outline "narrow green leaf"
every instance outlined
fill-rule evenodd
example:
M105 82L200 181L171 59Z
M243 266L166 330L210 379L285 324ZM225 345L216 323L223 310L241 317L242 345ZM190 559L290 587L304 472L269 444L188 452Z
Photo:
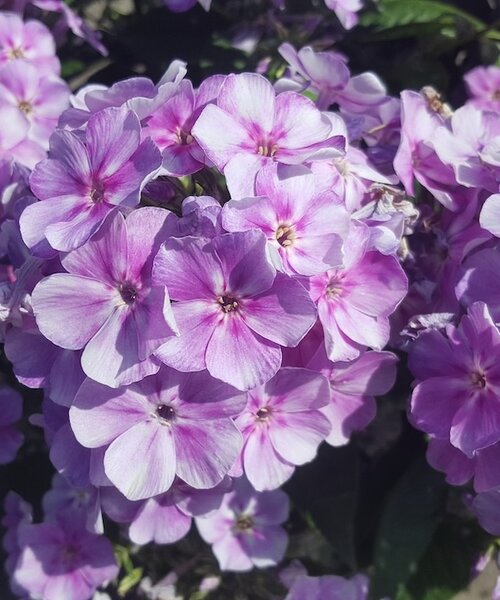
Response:
M386 29L398 26L419 23L429 23L440 21L444 18L451 16L467 21L477 30L487 29L487 25L482 21L467 12L460 9L453 5L435 0L381 0L376 11L366 13L361 20L361 24L367 26L374 26L378 29Z

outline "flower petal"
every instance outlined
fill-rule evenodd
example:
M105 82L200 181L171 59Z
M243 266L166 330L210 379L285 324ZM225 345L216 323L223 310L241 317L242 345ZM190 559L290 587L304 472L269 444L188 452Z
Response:
M200 371L206 368L205 357L209 342L220 318L220 312L219 305L214 302L202 300L173 303L172 309L179 332L179 336L170 338L155 351L155 356L165 364L183 372Z
M174 432L177 462L176 474L187 483L197 489L203 489L212 488L222 481L238 457L242 444L242 436L230 419L215 420L195 423L191 420L179 419L174 426Z
M300 283L285 275L278 273L271 288L258 296L245 300L243 316L245 322L254 331L263 337L284 346L296 346L312 327L316 321L316 309L308 293Z
M104 463L106 474L115 486L130 500L136 500L145 499L165 492L171 487L175 477L176 461L176 452L172 433L169 427L165 427L153 421L145 421L137 424L117 438L109 447L105 454Z
M276 373L280 366L282 358L280 347L251 331L244 321L236 315L228 313L221 322L217 324L208 343L205 359L207 368L211 375L241 390L246 390L266 382Z
M42 334L54 343L64 348L75 350L83 348L88 341L94 336L109 316L116 301L116 291L100 282L81 276L61 273L52 275L39 282L35 288L32 297L33 309L38 325Z
M86 379L81 386L69 411L69 417L72 429L78 441L87 448L98 448L111 442L136 424L148 418L151 408L150 404L137 386L131 386L127 388L113 389L102 385L90 379Z
M243 464L246 476L252 485L257 491L274 490L278 488L286 481L290 478L294 471L295 467L279 455L273 447L267 427L263 426L261 427L256 427L246 440L243 452Z

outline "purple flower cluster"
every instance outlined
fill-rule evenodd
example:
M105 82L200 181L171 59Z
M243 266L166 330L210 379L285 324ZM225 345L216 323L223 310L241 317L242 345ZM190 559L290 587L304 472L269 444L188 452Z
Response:
M370 130L384 103L393 104L380 81L370 74L351 78L344 59L303 48L292 63L289 79L274 86L261 75L250 73L208 78L197 90L186 77L185 64L175 61L158 84L141 77L111 86L87 86L70 98L63 84L41 95L40 103L50 102L54 123L18 107L29 121L31 135L47 136L36 160L20 162L17 149L4 158L3 191L9 195L1 225L2 251L14 269L5 282L2 318L5 351L20 382L29 387L45 389L40 423L58 474L44 500L44 522L31 525L21 516L9 521L8 569L15 592L47 600L84 599L116 576L117 568L103 531L103 514L126 527L132 543L173 543L188 534L193 518L203 539L211 545L222 570L244 571L279 564L287 547L288 498L280 488L299 466L313 460L322 441L340 446L375 417L375 396L384 394L394 385L396 356L383 350L390 338L389 319L405 296L408 282L397 254L408 220L399 198L394 173L372 163L360 129L357 139L349 129L350 111L365 113ZM31 24L5 14L19 27L19 43L4 46L4 71L15 61L27 62L14 73L27 78L31 70L53 86L55 58L40 24L40 45L32 35L24 47L22 34ZM11 425L20 415L14 399L3 414L12 449L20 443ZM344 74L335 89L325 89L323 83L341 64ZM291 82L316 91L317 103L291 88ZM289 596L308 586L319 594L323 585L305 579ZM394 143L394 136L381 135L369 147ZM0 102L12 96L0 86ZM343 112L325 110L338 102ZM188 197L187 179L197 195Z
M499 69L479 67L466 74L465 82L471 96L464 106L454 111L429 87L420 93L405 91L402 95L402 123L401 142L394 161L395 169L408 193L414 194L415 179L422 187L421 218L409 240L405 264L410 280L409 294L399 311L398 319L404 327L410 369L416 380L409 408L410 423L430 436L427 457L431 465L446 474L447 481L454 485L462 485L473 479L474 488L478 495L472 506L485 528L494 533L500 532L500 504L497 489L500 485L497 457L500 450L500 338L499 323L500 257L498 248L500 205L500 161L500 115L497 102ZM436 200L442 205L438 211L433 204Z
M340 447L375 418L377 397L389 392L395 382L397 357L386 346L407 349L415 383L409 409L410 422L430 436L427 459L455 485L474 479L476 513L487 530L500 534L500 364L500 224L500 118L494 70L474 69L465 80L473 98L454 113L431 87L392 98L374 73L352 74L343 55L283 44L279 50L289 68L274 85L259 73L210 76L197 88L186 77L186 65L176 60L157 84L140 76L107 87L88 85L71 97L59 74L51 35L42 24L0 12L0 106L6 125L0 133L0 252L7 267L0 275L0 331L17 379L26 386L45 390L40 414L30 420L41 425L57 475L43 501L44 521L32 524L30 508L14 494L7 497L4 543L12 589L23 598L86 600L118 575L118 567L104 529L104 516L121 525L133 544L172 544L187 535L194 520L201 537L210 545L222 571L245 571L277 565L286 556L289 501L281 487L299 467L314 459L322 442ZM303 573L289 584L288 600L307 598L366 599L366 578L310 577ZM2 387L0 463L11 461L23 440L13 425L22 417L18 392ZM326 1L347 28L353 26L360 1ZM188 9L195 2L168 2L173 10ZM419 189L418 210L409 198Z
M49 138L56 126L59 115L69 104L69 89L60 76L60 63L55 54L55 44L51 32L39 21L24 21L17 14L2 12L0 16L0 117L4 125L0 134L0 156L3 160L12 158L21 164L31 168L44 157L49 145Z

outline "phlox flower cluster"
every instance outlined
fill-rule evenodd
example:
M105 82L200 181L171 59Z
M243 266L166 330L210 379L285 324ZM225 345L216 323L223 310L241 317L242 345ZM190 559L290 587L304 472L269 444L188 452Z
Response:
M70 98L64 86L50 96L61 104L38 160L22 163L16 148L4 158L2 250L14 269L4 284L2 327L6 353L21 384L45 390L41 414L34 422L42 426L57 475L43 501L44 521L32 525L20 499L11 498L8 553L12 589L18 593L47 600L85 600L117 575L117 567L103 532L103 515L122 525L133 544L171 544L186 536L194 520L201 536L211 546L222 570L244 571L278 565L286 553L289 500L280 488L300 466L314 459L321 443L341 446L375 417L375 397L390 391L395 377L396 355L383 350L390 338L389 319L406 294L407 281L397 253L408 217L400 205L395 176L372 164L363 145L351 137L342 114L324 109L346 97L345 110L353 106L348 67L342 62L344 80L329 96L320 91L324 76L310 83L318 93L318 104L297 91L306 76L291 63L290 77L274 86L260 74L213 76L196 88L186 77L185 63L175 61L158 84L141 77L111 86L87 86ZM4 70L15 60L27 61L20 73L44 73L57 63L46 41L41 50L20 46L14 59L6 48ZM364 95L358 88L355 104L377 114L380 104L391 102L379 80ZM321 583L306 578L289 591L293 599L305 585L316 593L338 581ZM3 412L8 432L20 414L7 390L12 410ZM303 50L315 61L336 65L337 56ZM13 432L11 438L10 459L20 442ZM29 26L13 15L3 15L23 29Z
M12 158L21 165L31 168L45 156L49 146L49 138L56 126L59 115L69 106L69 90L66 84L60 77L60 64L55 52L55 43L51 33L41 22L33 20L24 21L17 14L4 12L0 14L0 116L4 124L0 136L0 156L4 159Z
M112 519L133 544L172 544L184 538L194 524L224 572L276 566L285 558L290 502L282 486L326 444L342 446L376 417L376 399L393 388L398 358L386 346L407 350L415 383L409 409L410 422L430 436L427 459L455 485L474 479L477 515L486 529L500 534L500 471L495 460L500 450L500 294L500 119L491 77L478 68L466 77L472 99L454 112L430 87L391 98L375 73L352 75L345 56L282 44L279 52L289 65L283 78L273 84L259 73L214 75L195 87L183 62L174 61L157 84L141 76L106 86L88 85L72 95L60 77L51 34L41 23L0 12L0 112L8 125L0 131L0 178L1 194L0 251L7 267L0 275L0 331L6 354L21 385L44 390L40 414L31 417L31 426L41 426L56 474L43 500L43 521L33 522L31 507L15 494L8 495L5 512L7 567L13 591L22 598L90 600L120 572L103 524ZM287 578L288 600L320 598L366 600L367 578L311 577L303 572ZM0 389L0 463L12 460L22 440L14 425L21 417L21 400L17 390ZM347 28L353 26L360 2L326 1ZM190 8L195 2L167 2L175 11ZM421 188L415 207L416 180Z
M498 248L500 206L498 149L500 141L500 115L497 102L499 69L492 67L476 67L465 76L465 83L470 95L465 105L455 110L443 102L434 90L426 88L420 93L409 91L402 92L402 119L401 142L394 160L394 167L408 194L414 194L416 181L422 186L421 217L413 235L408 238L407 256L404 263L410 280L409 294L399 309L398 319L403 325L403 346L409 351L409 368L415 379L409 410L409 421L429 436L427 458L431 465L446 474L447 481L454 485L463 485L472 480L477 497L472 504L481 524L492 533L500 532L499 472L497 459L500 437L500 333L498 327L500 316L498 299L500 263Z

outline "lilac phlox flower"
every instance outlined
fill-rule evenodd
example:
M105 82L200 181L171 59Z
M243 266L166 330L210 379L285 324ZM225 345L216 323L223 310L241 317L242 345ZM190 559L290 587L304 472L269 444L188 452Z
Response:
M370 236L368 228L360 223L353 222L348 236L344 244L344 263L341 268L328 270L325 274L311 277L308 284L311 296L318 306L318 314L324 330L326 351L329 359L333 361L342 361L351 360L359 356L362 350L368 346L379 351L386 345L389 338L389 317L395 310L407 292L407 278L397 259L392 256L387 256L375 251L367 251Z
M39 21L33 20L23 21L19 15L13 13L4 12L0 14L0 65L4 65L10 61L25 61L35 66L41 74L60 74L60 63L55 54L55 42L48 28ZM23 62L16 62L18 68L22 68Z
M236 420L236 424L243 434L245 442L242 452L242 460L245 474L252 486L259 491L276 489L292 476L296 465L302 465L314 459L320 443L328 436L331 429L327 419L321 413L321 409L329 403L330 397L327 380L322 376L306 369L289 367L281 369L266 385L248 391L248 403L245 409Z
M180 481L175 482L170 491L155 497L142 501L129 527L128 533L132 542L141 545L153 542L157 544L169 544L177 542L189 532L193 516L206 516L219 508L224 495L231 487L231 481L227 478L213 488L205 490L197 490L188 486Z
M342 234L348 231L348 216L345 210L335 202L335 196L329 192L318 193L315 188L315 178L311 173L292 175L284 179L279 179L274 166L263 168L257 176L255 189L258 197L232 200L224 205L222 216L223 227L228 231L243 231L258 228L267 236L269 250L275 266L289 275L312 275L321 273L330 267L342 265Z
M462 269L455 288L456 296L463 305L468 306L478 301L486 303L489 311L495 323L500 323L500 251L496 248L486 248L470 254L465 260L462 265Z
M404 193L399 189L388 186L373 184L369 191L371 200L352 214L352 218L362 222L369 227L370 235L369 249L378 251L383 254L395 256L401 247L403 235L413 233L414 226L419 216L419 212L412 202L408 201Z
M14 218L6 217L0 224L0 256L4 257L5 262L12 266L13 269L20 269L26 263L32 262L33 260L30 250L23 241L18 222L18 218ZM18 216L26 206L37 200L31 195L19 199L15 207L15 212ZM9 267L5 264L3 264L3 270Z
M67 84L54 74L43 74L37 65L24 62L21 68L18 63L11 61L0 69L0 106L3 111L8 107L17 109L18 116L17 121L27 123L27 137L41 146L44 150L48 149L49 138L55 128L60 115L68 105L69 97L69 90Z
M217 99L217 105L211 104L205 107L192 129L192 134L208 157L225 175L232 198L252 196L256 174L266 164L274 162L281 164L297 164L343 154L345 138L332 132L332 122L319 111L312 101L294 92L284 92L277 95L271 84L261 75L253 73L230 74L221 86Z
M359 149L349 144L344 157L316 162L311 166L318 188L326 190L332 190L344 203L347 210L351 213L360 208L363 204L371 185L375 182L381 184L389 184L394 183L392 178L387 177L375 169L370 163L365 153Z
M206 11L210 10L212 0L164 0L167 7L173 12L181 13L190 10L198 2Z
M49 457L57 472L65 478L72 487L81 489L90 487L91 482L91 469L92 453L96 451L84 447L77 441L69 423L69 411L66 412L64 423L51 435Z
M334 11L343 27L348 30L357 25L359 18L357 13L362 9L363 5L362 0L325 0L325 4L329 9Z
M493 194L487 198L482 208L479 219L480 224L482 228L488 231L497 237L500 237L500 194Z
M43 429L45 440L50 449L49 457L56 470L75 488L84 488L94 483L91 478L92 453L98 451L84 448L76 439L69 423L69 412L68 407L62 406L45 397L42 404L42 414L31 415L29 419L30 424ZM100 485L111 485L108 479L104 482L99 482Z
M150 136L162 152L163 157L162 168L162 173L175 177L189 175L198 171L204 167L205 159L204 153L190 131L205 106L216 101L220 87L225 80L225 76L217 75L203 81L199 88L194 90L191 82L187 80L180 82L177 92L155 109L147 120L144 134Z
M210 240L190 237L178 239L172 238L161 248L155 260L153 276L157 285L166 285L174 302L172 308L180 333L179 337L170 339L156 351L156 355L165 363L181 371L198 371L207 368L211 375L244 391L267 381L279 370L282 358L280 346L296 346L316 321L315 308L303 286L292 278L277 272L268 260L266 253L266 238L262 232L254 230L220 235Z
M500 68L493 66L484 67L480 66L471 70L464 76L464 80L468 89L471 98L467 103L484 110L491 110L497 112L500 110Z
M126 106L129 101L138 100L152 100L157 92L155 85L150 79L143 77L133 77L116 83L109 87L102 84L88 84L79 89L70 99L71 106L60 116L59 127L67 129L83 129L92 115L106 108Z
M18 450L22 444L24 438L21 432L17 430L15 423L21 420L23 403L21 394L12 388L3 385L0 389L0 464L6 464L14 460Z
M219 510L210 516L195 519L198 530L202 538L211 545L220 567L223 571L250 571L253 567L264 568L276 565L282 560L287 546L287 535L280 525L288 519L289 503L286 494L280 490L256 492L245 479L241 478L234 482L234 490L226 495Z
M472 509L482 527L489 533L495 536L500 535L500 488L487 491L481 493L476 496L472 504Z
M450 326L446 327L446 336L436 330L423 332L410 349L409 362L410 368L418 383L412 394L410 410L410 421L418 428L438 438L449 439L450 443L471 458L477 450L493 445L500 440L500 414L498 407L500 392L500 367L496 358L500 347L500 334L485 304L478 302L472 305L457 327Z
M77 518L85 516L86 529L91 532L98 533L103 533L104 530L98 492L97 488L92 486L80 487L75 487L69 484L65 478L57 474L53 476L51 489L44 494L42 501L45 520L49 521L55 518L62 512L68 513L73 511Z
M32 506L26 502L15 492L9 491L6 495L3 504L3 515L0 524L4 527L5 531L2 541L2 546L7 555L4 567L7 574L12 578L15 566L19 557L21 551L18 541L18 532L20 528L32 522ZM17 587L11 579L12 591L18 595L22 594L23 590Z
M109 444L104 456L104 466L106 474L114 485L130 500L146 499L170 490L176 475L194 488L205 489L213 487L222 481L238 456L242 443L241 435L231 419L239 414L245 403L245 396L229 386L210 377L206 371L192 374L185 374L163 367L158 373L126 388L113 389L104 387L89 379L83 383L70 410L70 421L77 440L88 448L97 448Z
M290 43L283 43L278 50L281 55L289 64L295 77L299 77L310 90L318 95L316 104L320 110L325 110L336 101L338 95L347 85L351 75L344 56L334 51L320 52L315 52L311 46L302 47L298 52Z
M297 578L294 583L285 599L286 600L365 600L368 598L368 578L362 575L356 575L351 579L347 579L338 576L328 575L327 576L317 577L302 576Z
M62 114L59 123L59 127L73 129L84 128L92 115L106 108L115 107L124 107L136 113L142 125L146 123L151 114L177 91L177 87L186 73L186 63L175 59L168 67L156 86L149 78L141 77L134 77L119 81L109 87L99 84L89 84L79 89L75 95L71 96L70 101L72 106Z
M451 444L448 439L432 437L429 441L426 454L427 461L435 470L445 473L447 483L458 486L466 484L474 476L475 456L469 457L460 450Z
M54 403L48 398L44 398L42 404L42 412L30 416L29 420L30 424L43 429L44 437L48 446L51 447L56 433L68 423L68 408Z
M184 199L182 203L182 216L175 224L175 228L172 233L172 236L177 237L193 236L197 237L212 238L218 235L225 233L222 223L222 208L219 202L215 198L208 196L191 196Z
M423 219L423 228L410 238L410 250L415 271L409 274L413 280L420 281L427 279L432 287L424 309L427 312L458 312L459 306L458 300L463 292L462 283L457 289L457 281L461 280L465 271L469 271L469 265L479 266L482 261L483 252L475 251L491 239L491 234L482 228L477 221L477 190L462 188L460 192L452 195L455 205L462 207L459 212L443 211L437 223L435 218ZM479 295L485 289L483 285L478 288ZM467 286L465 277L463 285ZM494 285L495 277L490 283ZM476 300L484 300L480 296ZM464 297L463 302L468 303Z
M49 139L56 126L58 118L68 104L69 90L66 83L54 74L49 76L42 73L33 65L25 62L20 69L17 61L11 61L0 69L0 114L3 124L0 136L0 155L11 158L30 168L45 157Z
M409 195L414 196L414 177L422 185L433 194L435 198L450 210L457 210L450 193L457 187L456 178L452 167L443 163L434 149L433 140L438 130L443 129L449 129L449 113L442 114L441 102L437 100L435 104L423 94L411 91L404 91L401 95L401 118L402 122L401 143L394 160L394 168Z
M351 77L349 69L344 56L335 51L316 52L309 46L304 47L297 51L290 43L284 43L279 48L280 55L289 63L292 70L293 77L317 95L316 104L320 110L327 110L332 104L337 104L347 110L354 112L361 112L369 107L377 106L386 101L387 97L386 87L374 73L365 73ZM285 89L287 81L279 80L279 89Z
M41 334L32 316L24 316L21 327L12 327L7 331L4 348L6 356L12 364L15 375L20 382L30 388L44 388L51 400L64 406L70 406L79 387L85 378L81 365L81 352L60 348L51 342Z
M442 161L453 168L457 182L465 186L485 189L493 193L498 192L500 183L500 173L498 157L498 148L500 144L500 116L492 112L485 112L473 106L468 105L456 110L450 120L451 130L443 127L438 129L433 137L433 146L437 154ZM493 161L489 156L493 152Z
M386 97L384 102L369 108L363 115L363 126L362 137L369 147L368 151L369 155L384 149L389 149L395 154L400 141L401 117L401 99L394 97Z
M42 260L29 256L25 262L15 272L10 272L10 268L0 274L0 339L3 343L11 325L15 327L23 327L24 321L32 316L32 312L30 292L43 275L42 270Z
M52 31L55 37L58 37L66 32L69 28L74 35L83 39L104 56L108 56L108 52L100 40L100 33L92 30L86 22L78 15L62 0L31 0L30 3L43 11L55 12L60 15L59 19L54 26Z
M446 481L452 485L464 485L474 477L474 488L477 493L500 487L500 475L497 467L500 456L500 442L476 451L472 457L467 456L460 450L451 444L448 439L430 438L426 456L429 463L433 468L446 474Z
M68 408L56 404L46 397L42 403L43 414L36 414L29 417L30 424L42 428L46 442L50 449L49 455L50 460L57 471L68 483L71 488L88 492L92 499L96 499L95 488L100 487L98 497L102 505L103 490L116 490L104 471L103 463L106 446L90 449L85 447L77 441L69 422L69 412ZM87 511L87 522L89 530L95 530L100 524L100 516L97 510L97 501L92 505L96 510Z
M54 521L31 525L27 525L20 529L18 537L21 548L21 554L13 576L14 582L32 597L39 597L45 600L61 600L62 598L74 600L88 600L97 588L114 579L119 571L110 542L105 537L92 534L86 530L82 518L77 518L74 511L58 513Z
M31 171L26 167L11 159L4 159L0 161L0 214L2 219L7 218L18 219L19 215L18 211L20 206L22 206L24 198L30 195L29 178Z
M346 444L354 431L362 430L374 419L376 412L376 404L374 396L380 396L390 391L394 384L396 376L397 357L389 352L366 352L352 362L337 362L333 363L327 359L325 352L314 355L307 367L321 372L330 383L330 399L328 404L321 408L321 412L328 418L332 430L326 438L327 442L333 446L340 446Z
M50 247L66 252L82 246L100 228L106 216L120 207L130 209L139 203L142 187L157 173L161 160L161 155L153 142L147 139L141 143L141 126L136 115L125 108L107 108L90 117L84 138L76 132L57 130L52 136L49 158L38 164L31 175L30 182L33 192L41 200L26 208L21 217L20 223L23 239L36 255L49 258L52 254Z
M170 213L158 208L147 207L132 212L126 220L119 212L111 215L95 236L82 247L64 256L62 263L67 272L54 274L42 280L33 291L32 302L37 324L44 336L58 346L71 350L83 349L81 362L84 372L93 379L111 387L126 385L158 370L160 363L151 355L158 347L177 331L167 290L162 286L151 284L152 261L169 225Z

